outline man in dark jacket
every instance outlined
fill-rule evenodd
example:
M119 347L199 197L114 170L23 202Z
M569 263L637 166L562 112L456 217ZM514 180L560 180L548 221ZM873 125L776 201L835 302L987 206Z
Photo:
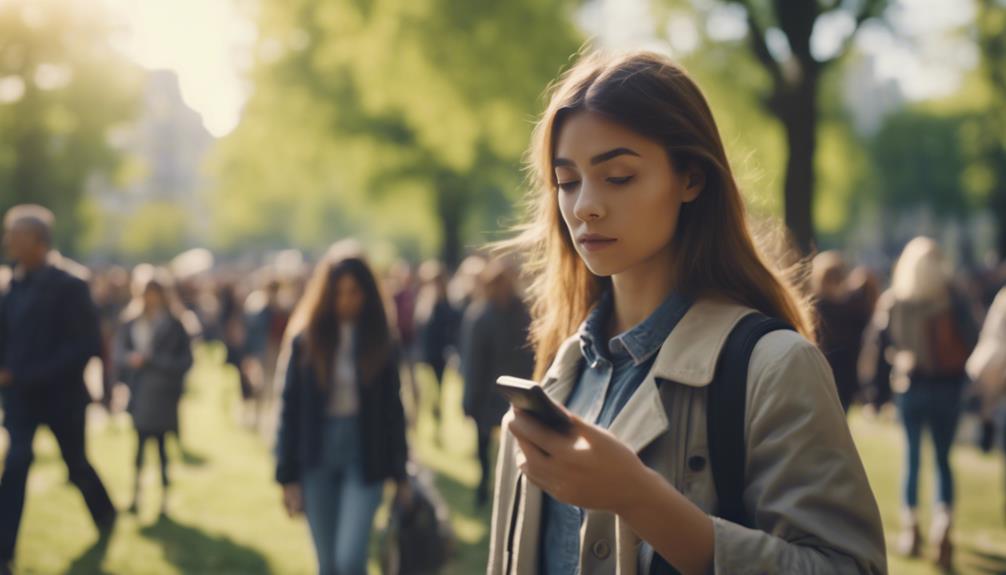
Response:
M99 477L87 459L85 451L85 410L90 398L84 385L83 371L90 358L100 353L100 336L97 314L86 283L46 263L51 246L51 212L38 206L18 206L10 210L5 218L4 245L8 256L15 264L14 281L0 308L0 392L5 410L4 426L8 431L10 443L0 484L0 575L8 573L15 549L17 533L24 505L27 474L33 457L32 442L39 425L48 425L56 439L68 468L70 481L79 488L103 538L109 534L115 521L116 511Z
M476 493L476 502L480 507L488 501L491 471L490 452L490 440L494 430L499 428L501 420L508 408L506 400L495 391L495 380L502 375L530 378L533 374L534 356L528 343L529 313L517 293L512 270L504 262L497 260L489 264L481 277L485 292L485 300L471 305L466 312L462 328L462 370L464 378L463 406L465 413L475 421L478 434L478 454L481 470L481 478Z

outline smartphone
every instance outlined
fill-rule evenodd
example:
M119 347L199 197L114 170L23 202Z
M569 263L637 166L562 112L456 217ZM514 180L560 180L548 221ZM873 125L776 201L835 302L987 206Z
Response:
M571 429L572 423L564 411L548 396L537 382L510 376L502 376L497 379L496 388L512 405L525 411L533 416L549 428L560 433L566 433Z

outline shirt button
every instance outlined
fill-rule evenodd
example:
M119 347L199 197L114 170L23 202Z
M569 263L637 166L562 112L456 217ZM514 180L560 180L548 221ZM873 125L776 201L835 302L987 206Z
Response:
M700 472L705 468L706 460L703 456L694 455L696 456L691 456L688 460L688 466L691 471L696 472Z
M592 549L592 553L594 557L600 560L603 560L609 557L611 551L610 546L608 542L604 540L598 540L593 544Z

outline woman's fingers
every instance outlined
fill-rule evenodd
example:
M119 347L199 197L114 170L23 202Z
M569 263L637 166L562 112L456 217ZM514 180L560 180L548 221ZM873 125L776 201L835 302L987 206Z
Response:
M569 449L571 444L570 437L556 432L537 421L533 416L519 409L515 409L515 418L510 422L509 428L514 435L535 444L543 451L549 454L557 454Z
M538 468L542 467L550 463L550 455L532 442L522 439L515 435L519 446L525 457L525 462Z
M556 498L561 498L560 487L563 482L562 478L569 470L564 467L566 463L550 456L533 443L522 439L515 434L522 457L518 457L518 467L525 476L533 483Z

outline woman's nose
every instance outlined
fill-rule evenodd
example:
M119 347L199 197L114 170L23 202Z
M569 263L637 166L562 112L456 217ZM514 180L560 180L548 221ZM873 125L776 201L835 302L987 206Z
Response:
M600 219L605 215L605 209L596 191L593 190L585 181L581 186L574 209L574 214L577 218L585 222Z

